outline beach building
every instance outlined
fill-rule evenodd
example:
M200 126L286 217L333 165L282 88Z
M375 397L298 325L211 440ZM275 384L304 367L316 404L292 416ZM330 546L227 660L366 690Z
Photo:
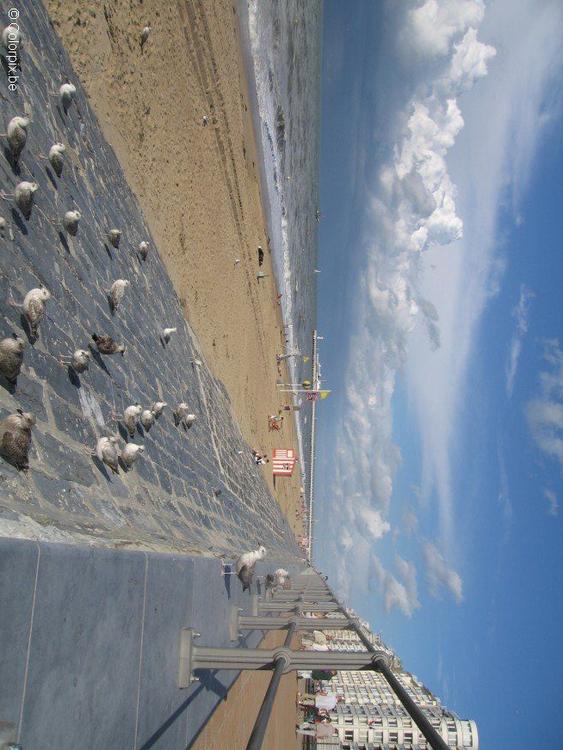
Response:
M339 733L332 738L317 741L317 748L330 748L339 747L345 750L423 750L430 747L425 738L391 689L382 673L369 671L339 671L331 681L323 684L327 690L334 692L343 698L330 713L331 721ZM458 750L478 750L479 744L477 727L475 721L460 719L442 705L439 699L414 675L403 670L399 659L383 642L379 634L368 634L373 644L390 655L394 673L415 703L423 710L430 722L439 732L450 748ZM325 630L332 650L360 651L364 648L354 631L338 630Z

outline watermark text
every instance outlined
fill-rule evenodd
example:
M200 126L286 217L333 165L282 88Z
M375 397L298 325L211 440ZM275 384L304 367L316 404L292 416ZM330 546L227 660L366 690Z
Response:
M8 70L8 89L13 92L17 91L20 74L19 56L20 48L20 28L17 22L20 15L18 8L13 7L8 10L8 15L11 21L4 31L4 45L6 49L5 58Z

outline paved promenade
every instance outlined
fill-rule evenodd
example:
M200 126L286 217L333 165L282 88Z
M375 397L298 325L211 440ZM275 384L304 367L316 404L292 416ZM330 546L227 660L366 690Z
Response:
M180 630L187 626L201 632L200 645L231 646L228 629L230 607L236 605L249 614L250 597L235 577L222 577L218 560L184 556L0 539L0 643L9 647L0 649L0 719L25 750L68 749L185 750L194 740L217 705L224 699L237 673L232 671L199 671L200 681L184 691L177 688ZM240 644L255 648L263 635L253 630ZM258 564L263 572L278 563ZM258 699L250 692L248 700Z
M8 92L6 76L0 77L4 125L15 115L29 114L32 118L27 143L18 167L11 164L7 153L0 153L0 181L7 194L23 179L38 182L34 208L27 220L9 197L0 202L0 212L7 224L0 238L0 336L17 332L28 341L22 372L14 390L4 383L0 391L0 418L20 407L36 415L29 473L19 473L0 458L0 536L18 535L38 539L87 542L115 547L133 545L154 550L230 555L262 543L276 557L290 560L297 551L289 526L269 492L232 416L228 395L206 365L191 362L203 359L193 332L185 322L182 307L151 238L138 205L126 183L114 153L102 137L95 116L39 1L31 0L23 5L19 21L24 38L18 91ZM114 476L91 455L98 437L120 432L123 445L128 436L117 420L126 406L137 401L147 408L157 399L169 403L163 415L147 434L139 427L133 441L145 446L145 453L129 472ZM90 369L78 378L59 363L60 357L87 346L92 333L109 334L127 346L125 357L94 354ZM52 294L36 341L29 340L21 313L10 301L21 302L27 291L44 284ZM198 419L189 431L174 425L171 408L185 400ZM59 178L44 158L55 141L66 145L65 165ZM124 299L113 316L106 295L117 278L130 280ZM58 100L58 88L67 79L78 87L74 101L66 114ZM78 234L72 238L61 226L66 210L81 212ZM119 250L112 247L106 237L112 227L123 231ZM135 251L141 241L150 243L149 257L143 262ZM176 327L179 331L164 345L159 334L164 327Z

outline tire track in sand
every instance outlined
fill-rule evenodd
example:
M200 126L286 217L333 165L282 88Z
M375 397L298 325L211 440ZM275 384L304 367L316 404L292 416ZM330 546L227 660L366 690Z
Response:
M201 0L176 0L183 33L191 63L196 73L203 97L209 110L217 121L213 125L213 132L229 198L231 210L237 233L243 250L249 246L234 152L224 96L220 88L220 76L204 6ZM265 327L258 300L250 272L245 268L245 274L249 296L257 326L258 336L264 364L267 360L264 331ZM203 44L198 37L198 30L203 40Z

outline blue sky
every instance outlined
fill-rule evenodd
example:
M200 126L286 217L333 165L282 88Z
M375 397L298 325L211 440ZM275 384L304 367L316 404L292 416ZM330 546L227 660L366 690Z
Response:
M562 152L563 5L559 2L450 0L345 3L326 1L324 39L319 308L323 371L334 394L319 407L316 531L315 559L341 593L448 707L478 723L482 748L559 746L563 725L558 706L563 695L563 624L562 502L563 437Z

